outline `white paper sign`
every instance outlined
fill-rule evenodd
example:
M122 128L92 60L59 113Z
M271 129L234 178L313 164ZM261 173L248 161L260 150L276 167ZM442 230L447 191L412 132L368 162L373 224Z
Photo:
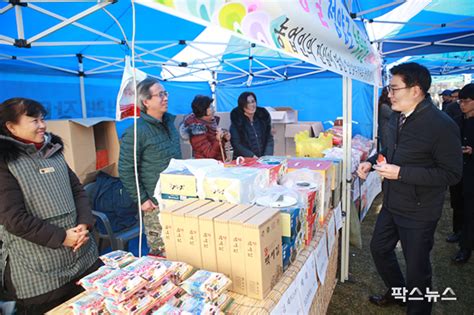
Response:
M295 279L290 285L286 291L283 294L279 302L275 308L271 311L271 315L290 314L300 315L307 314L303 312L298 285L297 281Z
M303 310L305 314L309 314L313 299L316 294L318 287L314 258L311 254L306 261L302 268L298 274L295 281L298 285L299 292Z
M336 233L342 226L342 217L341 202L339 202L339 203L335 209L334 210L334 214L336 226Z
M327 227L327 237L329 257L331 255L335 240L335 219L334 212L333 214L329 220Z
M324 284L328 263L327 241L326 232L324 231L323 235L319 241L319 242L314 252L316 262L318 278L319 278L322 284Z

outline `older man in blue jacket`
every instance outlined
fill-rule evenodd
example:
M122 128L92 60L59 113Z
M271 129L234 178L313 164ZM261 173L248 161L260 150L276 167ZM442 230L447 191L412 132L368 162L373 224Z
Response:
M425 296L431 285L432 273L430 259L430 254L434 241L434 232L441 214L447 186L456 184L462 177L462 154L459 130L454 121L434 106L428 94L431 83L429 71L424 67L415 63L406 63L393 67L390 71L392 76L388 90L394 112L389 121L390 130L384 155L387 162L377 163L375 155L359 165L358 173L361 178L365 178L371 169L375 169L384 178L383 187L384 197L383 206L376 223L370 247L376 268L388 289L384 295L370 296L369 301L379 306L395 304L407 305L407 314L431 314L432 304ZM394 249L399 240L401 244L406 262L406 281L401 271Z

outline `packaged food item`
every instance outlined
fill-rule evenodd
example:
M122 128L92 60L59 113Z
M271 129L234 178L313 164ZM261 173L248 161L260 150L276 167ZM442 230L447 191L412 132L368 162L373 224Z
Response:
M97 290L97 287L95 286L95 282L104 277L116 269L106 266L101 266L100 268L88 275L84 277L77 282L77 284L82 286L86 291L92 291Z
M191 315L191 313L185 312L184 312L177 307L169 304L167 303L166 303L160 307L156 310L151 313L153 315Z
M104 297L97 293L92 292L82 297L74 302L70 306L74 315L90 315L101 314L104 309Z
M171 261L163 259L160 259L160 262L166 266L170 272L171 273L170 277L172 281L176 284L179 284L188 278L193 272L194 271L194 267L186 263L182 262Z
M217 306L212 303L206 301L205 299L196 297L187 297L184 299L182 299L182 303L179 307L182 311L193 314L211 315L216 314L220 314L220 310L218 306Z
M134 257L132 253L121 250L116 250L101 256L100 257L100 258L104 263L107 266L114 268L120 268L124 267L137 259L138 258Z
M104 277L98 280L95 284L97 288L99 293L105 297L109 297L113 299L118 302L123 301L129 298L138 291L146 286L147 281L141 277L131 272L120 269L116 269Z
M188 294L205 299L208 301L213 301L231 285L231 280L221 273L217 273L204 270L199 270L189 278L182 283L181 286Z
M171 270L164 264L157 259L146 256L143 256L125 267L123 270L128 271L137 275L148 281L147 287L151 289L162 284L162 282L170 276Z

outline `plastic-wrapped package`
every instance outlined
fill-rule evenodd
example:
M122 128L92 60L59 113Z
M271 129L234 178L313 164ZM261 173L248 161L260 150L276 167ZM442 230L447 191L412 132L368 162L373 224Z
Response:
M96 281L104 277L116 269L106 266L101 266L100 268L88 275L80 279L77 283L78 284L82 286L86 291L93 291L98 289L95 285Z
M117 269L97 281L96 280L95 284L100 294L106 297L110 297L119 302L127 299L138 291L146 286L147 281L141 277L133 273L121 269Z
M213 301L231 285L231 280L221 273L217 273L204 270L199 270L189 278L182 283L181 286L188 294L206 299L208 301Z
M204 180L204 195L206 199L217 201L226 201L230 203L241 204L250 204L254 202L255 192L268 186L268 178L264 169L252 168L238 168L230 167L211 171L206 174Z
M118 302L108 298L105 302L107 309L111 314L127 314L129 315L146 314L153 308L166 303L168 300L181 290L181 289L171 282L167 282L159 287L155 287L153 290L141 289L128 299L122 302Z
M171 275L170 279L172 280L177 284L178 284L182 282L188 278L193 272L194 271L194 267L184 262L179 262L166 260L164 259L160 259L160 262L164 264L168 269L171 273Z
M195 297L187 297L184 299L182 299L182 303L179 307L181 311L187 312L194 315L195 314L209 315L220 314L220 310L218 306L213 303L208 302L204 299Z
M147 287L151 289L157 286L161 285L162 282L170 276L171 272L166 265L159 260L147 256L143 256L130 264L123 268L123 270L128 271L137 275L147 280Z
M104 263L107 266L114 268L121 268L131 263L137 259L132 253L121 250L116 250L101 256L100 257L100 258Z
M191 313L183 311L177 307L169 304L167 303L166 303L159 308L151 313L151 315L192 315Z
M104 297L97 293L92 292L86 295L77 300L69 306L71 307L73 315L91 315L102 314L104 310Z

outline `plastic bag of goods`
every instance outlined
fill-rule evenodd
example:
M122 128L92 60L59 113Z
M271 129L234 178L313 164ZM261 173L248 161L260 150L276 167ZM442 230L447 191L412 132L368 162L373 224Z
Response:
M69 307L71 308L74 315L91 315L102 314L104 310L105 305L104 304L104 297L97 293L89 293L72 303Z
M78 284L82 286L86 291L93 291L98 289L95 285L95 283L100 279L101 279L116 269L106 266L101 266L100 268L88 275L80 279L77 283Z
M121 250L117 250L103 255L99 257L103 262L106 266L108 266L112 268L121 268L131 263L137 259L132 253Z
M208 301L212 301L216 299L221 294L228 289L231 284L231 280L221 273L217 273L204 270L199 270L189 278L182 283L181 286L188 294L202 298Z
M137 275L141 277L147 281L147 287L151 289L162 284L163 281L168 278L171 274L171 270L164 264L160 260L152 258L147 256L143 256L122 269L128 271Z

